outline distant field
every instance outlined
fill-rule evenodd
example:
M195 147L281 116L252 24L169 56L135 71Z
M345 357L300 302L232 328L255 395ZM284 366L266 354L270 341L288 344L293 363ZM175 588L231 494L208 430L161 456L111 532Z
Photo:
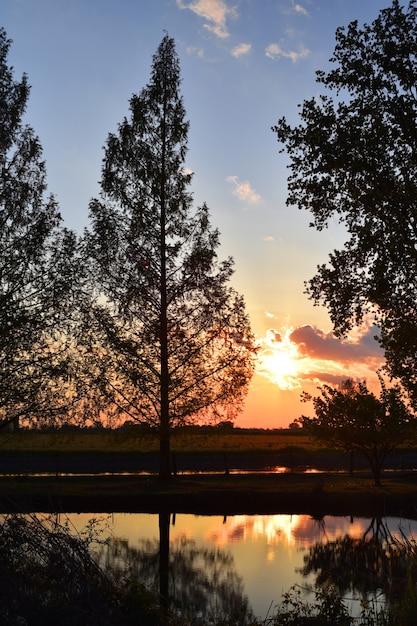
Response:
M157 434L147 433L108 431L96 433L75 432L63 433L47 433L22 431L15 433L0 433L0 455L2 450L15 451L38 450L55 452L59 451L134 452L151 452L158 451L159 445ZM305 435L263 431L257 432L240 430L232 433L208 432L197 433L183 432L173 432L171 444L173 451L221 451L248 452L271 451L290 447L301 448L307 451L316 450L322 446Z

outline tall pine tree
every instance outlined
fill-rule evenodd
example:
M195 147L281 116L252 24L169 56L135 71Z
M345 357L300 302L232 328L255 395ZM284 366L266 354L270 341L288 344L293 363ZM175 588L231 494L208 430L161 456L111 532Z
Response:
M211 414L219 419L232 418L241 407L253 370L255 349L243 299L229 284L233 271L233 259L218 262L219 232L210 225L208 208L204 205L193 212L191 194L188 190L192 176L185 167L188 128L180 88L180 68L173 39L165 35L154 57L149 85L130 99L130 119L125 118L119 126L117 134L110 134L105 148L100 197L90 202L91 229L86 234L85 243L94 294L93 303L88 310L84 341L88 347L90 375L102 398L120 414L158 428L160 435L160 478L171 476L170 433L172 427L196 421Z

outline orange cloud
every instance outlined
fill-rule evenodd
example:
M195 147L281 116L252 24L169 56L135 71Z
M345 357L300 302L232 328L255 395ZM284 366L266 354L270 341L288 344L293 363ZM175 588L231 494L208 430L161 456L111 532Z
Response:
M235 186L235 188L232 193L242 201L247 201L251 203L255 203L259 202L261 198L259 194L253 189L248 181L240 182L237 176L230 176L225 180Z
M336 384L347 378L364 379L371 381L376 381L376 371L383 365L384 355L375 338L378 329L373 326L363 326L361 334L357 332L353 339L342 341L331 332L327 332L309 325L294 328L289 328L282 330L269 329L258 342L259 347L257 373L277 385L282 390L302 389L306 384L317 383Z
M290 337L291 341L297 344L301 355L327 360L349 362L357 362L365 358L383 358L383 352L374 337L378 334L378 329L373 326L367 328L365 334L359 337L359 341L342 341L335 336L332 332L325 332L309 325L305 325L296 329L291 332Z

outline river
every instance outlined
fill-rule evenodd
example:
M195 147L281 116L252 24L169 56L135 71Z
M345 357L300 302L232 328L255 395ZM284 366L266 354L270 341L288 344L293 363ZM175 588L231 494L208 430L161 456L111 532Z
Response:
M325 570L332 567L332 578L339 586L353 614L358 611L358 599L361 595L381 599L381 594L386 593L390 583L384 579L392 569L392 556L389 546L395 539L413 538L417 533L417 521L399 518L374 519L326 516L318 521L307 515L236 515L228 517L182 514L170 515L117 513L112 515L95 515L101 538L109 538L108 543L97 546L97 555L101 562L133 572L145 585L158 589L160 559L165 550L169 594L178 610L209 612L235 609L252 613L262 619L270 615L285 593L295 584L302 592L330 574ZM74 529L81 530L93 517L87 514L71 514L66 516ZM364 572L360 565L362 557L365 564L375 563L374 571ZM342 571L336 572L338 562Z

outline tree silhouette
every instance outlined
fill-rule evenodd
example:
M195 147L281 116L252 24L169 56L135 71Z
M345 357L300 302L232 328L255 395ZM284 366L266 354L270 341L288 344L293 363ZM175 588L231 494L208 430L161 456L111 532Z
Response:
M26 74L19 82L13 79L13 68L8 66L7 59L11 43L4 29L0 29L0 428L26 418L32 421L50 419L56 411L63 411L68 402L64 394L66 381L69 375L68 328L73 301L72 289L74 273L73 261L77 242L73 233L61 227L61 217L55 200L52 196L46 197L46 169L39 140L30 126L24 125L22 119L26 108L30 90Z
M351 379L347 379L338 388L324 385L320 388L321 395L314 397L307 393L302 394L303 401L313 401L316 417L302 417L300 421L307 432L317 439L338 447L350 453L357 452L365 456L369 463L374 477L375 485L380 485L382 471L388 454L405 441L414 437L415 417L407 408L402 398L401 390L397 387L387 388L383 383L379 399L368 390L365 382L355 382Z
M158 428L160 436L160 477L167 478L171 475L170 428L210 416L223 419L233 417L241 407L253 370L254 344L243 300L229 285L233 270L233 260L218 261L219 232L210 226L208 209L205 205L192 212L192 194L187 190L192 177L185 165L188 125L180 92L180 69L173 39L165 35L154 57L149 85L130 99L130 118L120 123L117 134L110 134L107 141L102 173L100 198L90 202L91 228L85 239L86 260L91 272L90 288L94 297L86 308L84 335L81 340L87 348L91 382L98 391L103 408Z
M417 193L417 103L416 94L417 72L417 3L411 0L406 7L394 0L391 5L381 11L373 23L359 27L357 20L336 31L336 44L329 71L317 71L317 82L326 90L323 95L304 101L300 109L301 124L291 127L283 117L273 129L290 158L287 203L309 211L313 220L311 226L322 231L335 218L347 229L347 241L344 248L331 252L328 263L319 266L316 274L308 283L307 292L316 304L324 304L329 310L336 334L341 336L371 313L381 330L379 341L384 349L391 375L399 377L417 404L417 308L417 228L416 215Z

